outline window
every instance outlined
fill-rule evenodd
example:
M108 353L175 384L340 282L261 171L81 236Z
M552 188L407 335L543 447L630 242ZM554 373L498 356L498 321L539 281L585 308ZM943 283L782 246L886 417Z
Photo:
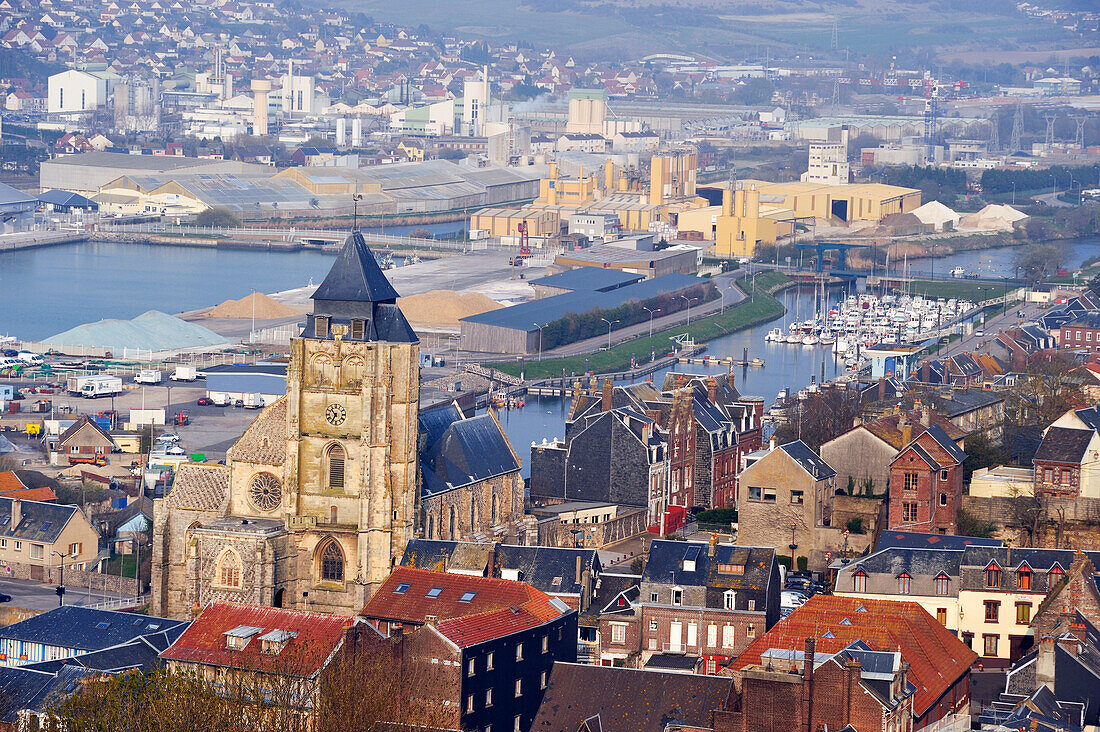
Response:
M735 609L736 601L736 596L734 591L731 590L724 592L723 598L724 596L724 605L725 609L730 610Z
M983 637L983 655L989 657L997 657L999 635L993 634L985 634Z
M7 548L7 539L0 539L0 549L4 549Z
M939 596L947 596L949 593L949 577L941 575L936 577L935 584L936 594Z
M467 663L467 675L472 677L475 673L475 659L470 658Z
M426 597L431 598L435 598L439 597L442 592L442 587L433 587L426 593Z
M493 703L492 698L492 692L493 692L492 688L487 688L485 694L485 708L491 707Z
M1048 571L1048 585L1051 589L1064 578L1065 574L1064 570L1056 564Z
M948 621L948 617L947 608L937 608L936 613L936 620L942 625L946 626Z
M765 488L763 498L764 502L776 503L777 498L777 493L775 489L769 488Z
M948 469L944 469L940 471L940 480L943 481L947 481L948 479Z
M904 573L898 576L898 593L901 594L907 595L911 593L911 578L908 574Z
M474 697L472 694L467 697L466 712L471 714L474 710Z
M518 698L518 697L522 696L522 679L516 679L515 683L514 692L514 696Z
M904 491L915 491L917 488L918 478L918 474L908 472L904 474Z
M866 592L867 575L863 571L859 571L853 575L853 592Z
M517 662L523 660L523 643L517 643L515 651L515 659Z
M717 646L717 625L713 624L709 624L707 630L707 647L713 647Z
M657 631L659 627L658 625L658 621L656 620L652 620L652 618L649 622L649 630L652 631Z
M756 599L749 599L747 602L747 609L750 611L756 611Z
M939 493L939 506L947 506L948 502L948 497L946 493Z
M1061 484L1067 486L1071 484L1072 475L1072 471L1068 469L1064 469L1061 473Z
M999 613L1000 601L988 600L984 602L985 611L984 614L986 623L996 623L999 619Z
M1052 468L1044 468L1043 473L1043 481L1046 483L1053 483L1053 472Z
M672 603L674 606L678 606L682 605L683 601L683 589L674 588L672 591Z
M546 671L542 671L540 675L540 689L546 689L547 685L548 675Z
M549 641L548 636L542 636L542 653L547 653L548 649Z
M16 541L15 543L14 550L17 551L21 551L22 549L22 542L20 541Z
M395 594L405 594L411 586L409 583L402 582L398 584L394 591Z
M494 652L489 652L486 657L486 670L493 670L494 666ZM487 705L489 703L487 700Z
M909 523L917 521L918 510L918 504L915 502L904 502L902 505L903 521Z
M791 490L791 498L790 502L794 505L802 505L804 502L804 492L800 490Z
M659 602L659 596L657 592L651 592L650 597L650 602L655 603Z
M216 564L216 570L215 575L217 584L228 588L239 589L241 585L242 564L239 556L231 549L226 549L221 554Z
M82 543L71 543L69 549L68 553L70 557L76 557L82 554Z
M749 487L748 494L749 500L758 501L762 500L763 494L763 489L758 487Z
M612 643L617 644L621 644L625 643L625 625L614 624L612 627Z
M44 546L40 544L31 544L30 549L30 559L42 559L44 555Z
M722 644L723 648L731 648L734 646L735 638L735 630L733 625L725 625L722 629Z
M718 569L719 573L726 574L744 574L745 564L719 564Z
M315 316L314 321L315 329L314 336L318 338L327 338L329 334L329 317L325 316Z
M329 540L324 546L321 555L321 580L325 582L343 582L344 578L344 558L343 553L338 543L334 540Z
M476 595L476 592L472 591L468 591L463 593L459 600L461 602L468 603L472 601Z
M1032 573L1030 569L1031 568L1023 567L1017 572L1017 587L1021 590L1030 590L1032 587Z
M986 571L986 588L995 588L1000 587L1001 575L1001 569L996 565L990 565Z
M345 463L346 455L342 446L338 444L332 444L326 452L328 485L329 489L340 489L344 488L345 482Z
M352 319L350 326L350 338L354 340L363 340L365 329L365 321L362 319Z
M1031 603L1025 602L1016 602L1016 623L1020 625L1026 625L1030 624L1031 618Z

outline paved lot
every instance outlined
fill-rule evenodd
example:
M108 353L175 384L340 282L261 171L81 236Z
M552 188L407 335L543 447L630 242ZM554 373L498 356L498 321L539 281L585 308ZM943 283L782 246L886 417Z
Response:
M0 579L0 593L11 595L13 599L9 606L33 610L49 610L59 605L54 586L28 580ZM84 588L68 587L64 598L65 604L84 606L122 598L130 596L108 593L94 589L90 591Z

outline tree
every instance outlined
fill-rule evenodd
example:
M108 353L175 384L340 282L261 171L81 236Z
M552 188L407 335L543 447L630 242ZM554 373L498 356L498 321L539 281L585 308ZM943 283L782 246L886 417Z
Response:
M1063 248L1053 244L1034 243L1021 248L1016 255L1014 266L1019 268L1024 279L1031 284L1037 284L1058 270L1062 265L1065 259L1065 252ZM1046 223L1032 218L1027 224L1028 234L1030 238L1032 226L1037 223Z
M204 210L196 216L195 223L200 226L205 226L219 228L232 228L240 226L240 220L231 212L227 208L215 207Z
M787 422L779 426L775 432L776 441L783 444L800 439L816 452L820 450L821 445L851 429L855 419L860 413L859 397L851 390L832 388L826 388L807 399L798 401L793 415L788 418Z
M774 86L768 79L761 77L747 79L734 93L734 99L736 103L748 106L758 106L770 103L774 93Z

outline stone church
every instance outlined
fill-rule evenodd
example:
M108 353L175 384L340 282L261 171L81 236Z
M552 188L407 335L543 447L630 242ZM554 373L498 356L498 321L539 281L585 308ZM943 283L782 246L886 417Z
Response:
M419 350L417 337L396 304L397 295L358 232L349 237L328 275L312 297L315 306L302 336L291 340L286 396L266 408L228 451L226 465L184 464L178 469L171 491L154 505L153 614L180 618L215 599L343 614L357 613L399 560L409 539L424 532L418 459L425 440L419 416ZM522 522L523 496L518 461L501 460L499 475L484 467L474 481L447 480L453 487L460 482L466 494L500 491L469 532L491 535L490 516L499 527ZM439 516L439 481L434 480L424 508ZM467 505L469 497L451 500Z

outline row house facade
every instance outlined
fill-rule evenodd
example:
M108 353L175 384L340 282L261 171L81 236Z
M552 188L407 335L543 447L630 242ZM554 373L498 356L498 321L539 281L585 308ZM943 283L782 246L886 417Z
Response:
M958 515L963 489L963 463L967 456L954 440L938 425L934 424L906 444L890 464L888 528L951 534L957 533Z
M1100 478L1093 467L1100 458L1100 434L1095 429L1057 426L1057 422L1047 429L1033 459L1034 473L1034 491L1036 496L1100 498Z

